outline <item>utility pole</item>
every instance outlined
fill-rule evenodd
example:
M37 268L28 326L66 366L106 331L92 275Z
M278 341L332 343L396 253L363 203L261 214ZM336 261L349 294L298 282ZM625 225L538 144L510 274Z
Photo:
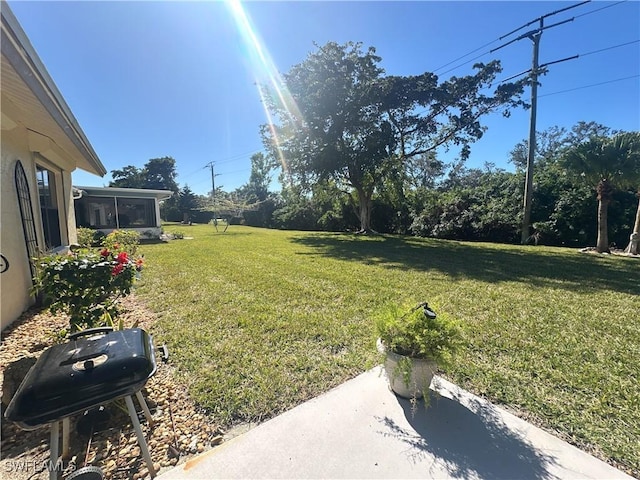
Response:
M529 237L529 233L532 203L533 183L533 170L536 147L536 128L538 73L539 65L539 46L542 33L543 23L543 16L540 19L540 30L528 36L533 42L533 55L531 75L531 105L528 150L523 210L524 211L521 238L521 243L525 244Z
M588 3L592 0L586 0L577 4L554 11L528 23L502 36L500 40L516 32L537 22L539 23L537 28L525 33L510 41L489 51L491 53L524 38L529 38L533 43L533 49L532 68L515 76L519 76L525 73L531 73L531 106L527 160L524 197L523 202L523 219L521 235L521 243L525 244L529 238L529 233L531 218L533 183L533 172L536 147L536 127L538 76L542 68L549 65L577 58L577 55L539 65L539 48L542 32L547 29L573 21L575 17L546 26L543 19Z
M214 172L214 162L212 161L205 166L205 168L209 167L211 171L212 189L211 196L212 200L213 216L213 221L216 231L218 231L217 226L217 217L215 205L215 176L217 176Z

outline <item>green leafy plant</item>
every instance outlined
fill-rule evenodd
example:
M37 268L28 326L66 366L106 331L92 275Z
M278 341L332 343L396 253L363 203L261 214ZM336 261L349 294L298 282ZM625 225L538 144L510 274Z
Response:
M97 231L93 229L84 227L77 227L77 242L81 247L85 248L89 248L93 245L95 237Z
M392 390L401 396L411 399L413 408L417 408L417 398L425 398L425 406L429 406L429 384L438 365L443 366L449 363L454 353L458 350L461 340L461 330L457 323L450 317L445 314L437 315L425 301L413 307L389 305L378 313L375 319L376 330L382 343L378 348L386 357L384 363Z
M140 241L140 234L134 230L114 230L107 235L102 241L102 246L112 251L124 251L131 255L135 255Z
M386 349L403 356L415 358L434 360L438 365L445 366L451 361L452 357L461 345L461 329L458 323L445 313L429 314L434 311L425 302L412 307L406 305L400 306L394 304L385 306L375 317L376 332Z
M101 326L114 326L114 320L118 314L118 299L129 294L144 261L140 258L133 258L126 250L105 248L101 250L82 249L65 255L49 255L36 259L37 272L34 284L34 291L43 294L51 313L63 312L69 315L70 332Z

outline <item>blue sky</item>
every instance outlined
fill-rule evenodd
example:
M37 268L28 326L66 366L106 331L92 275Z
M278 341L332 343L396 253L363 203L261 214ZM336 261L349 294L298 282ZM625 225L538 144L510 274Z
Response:
M242 4L267 62L259 62L225 2L59 2L9 1L10 6L108 171L130 165L141 167L151 158L170 156L176 159L180 187L186 184L197 194L207 194L211 188L211 175L204 165L215 161L216 185L230 191L248 182L251 154L262 150L258 126L267 122L255 84L267 80L266 64L284 73L314 50L314 43L357 41L376 48L387 74L404 75L433 71L443 79L469 74L474 61L502 60L504 78L530 68L533 42L526 38L490 54L490 50L528 30L524 29L500 42L497 38L541 16L579 2L336 2L249 2ZM591 2L544 20L546 26L575 16L574 21L543 31L539 62L545 63L580 53L580 58L551 66L548 74L541 79L537 127L539 131L555 125L570 127L581 120L598 122L615 129L640 130L640 6L640 2L628 0L621 2ZM485 119L488 131L473 147L468 167L482 167L486 161L511 170L507 155L514 145L528 135L529 111L518 110L508 120L496 114ZM76 171L73 176L74 185L107 185L111 176L100 177ZM596 53L590 53L629 42L635 43ZM454 158L458 152L441 153L444 159Z

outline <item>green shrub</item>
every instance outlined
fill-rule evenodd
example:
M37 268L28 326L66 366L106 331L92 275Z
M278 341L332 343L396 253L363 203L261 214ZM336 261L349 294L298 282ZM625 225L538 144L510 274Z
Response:
M36 260L37 272L34 285L34 291L43 294L52 314L61 311L69 315L70 332L101 326L114 326L114 319L118 316L117 299L129 294L138 274L142 267L142 259L134 259L125 250L105 248L99 251L84 249L64 255L47 255Z
M102 246L112 251L124 251L131 255L135 255L137 251L137 248L140 242L140 234L134 230L114 230L105 237L102 242Z
M77 230L77 242L81 247L85 248L89 248L93 245L95 235L97 231L93 229L84 227L78 227Z

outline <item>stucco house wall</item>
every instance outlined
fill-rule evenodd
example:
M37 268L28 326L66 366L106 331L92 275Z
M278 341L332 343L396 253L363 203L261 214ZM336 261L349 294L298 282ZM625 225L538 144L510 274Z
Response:
M106 171L61 95L5 1L0 1L1 26L0 105L1 109L0 202L0 252L2 259L0 278L0 313L2 330L11 323L35 301L31 293L32 277L29 259L33 253L48 251L77 241L72 193L71 172L77 168L102 176ZM22 215L19 193L26 199L26 184L32 215ZM16 184L16 168L19 163L22 167L26 183L19 189Z

